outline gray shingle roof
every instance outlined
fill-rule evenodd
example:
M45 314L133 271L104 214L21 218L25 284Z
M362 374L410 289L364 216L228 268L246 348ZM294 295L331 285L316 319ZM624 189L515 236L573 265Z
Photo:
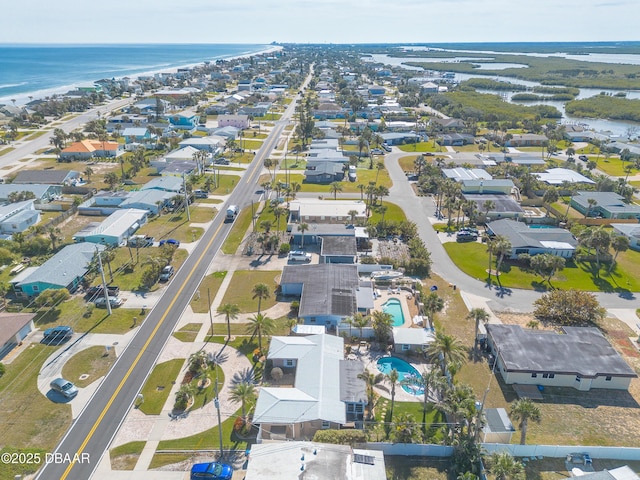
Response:
M545 248L542 242L560 242L567 243L575 248L578 244L578 242L571 232L562 228L530 228L526 224L508 219L503 219L488 223L487 227L492 233L506 237L510 241L513 248L532 247L541 248Z
M328 256L332 255L345 256L353 256L357 255L357 249L355 236L322 236L321 256Z
M103 245L90 243L78 243L66 246L38 268L30 275L22 280L19 285L38 283L46 283L63 287L68 285L75 279L84 276L91 261L97 249L102 251L106 248Z

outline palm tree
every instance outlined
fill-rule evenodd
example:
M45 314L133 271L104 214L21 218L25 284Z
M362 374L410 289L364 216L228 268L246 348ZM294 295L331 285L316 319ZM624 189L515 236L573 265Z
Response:
M501 452L496 452L491 455L490 464L490 470L495 476L496 480L522 480L526 479L523 465L506 451L499 451Z
M264 221L260 222L260 228L262 228L266 234L270 234L269 233L272 227L272 222L269 220L262 220Z
M59 228L53 227L49 227L47 230L48 235L50 240L52 244L52 250L56 250L57 243L60 239L61 231Z
M207 363L207 353L203 350L199 350L189 356L188 364L189 362L188 370L195 376L196 376L206 369Z
M429 410L429 406L431 403L429 400L429 393L433 387L439 387L442 382L440 380L444 378L438 369L429 369L431 370L424 369L419 377L408 377L400 381L401 385L407 385L419 388L423 391L422 409L423 413L422 420L423 429L426 429L426 416Z
M352 320L353 326L359 329L359 337L362 342L363 336L363 328L367 326L369 322L369 317L364 315L359 312L357 312L353 315Z
M358 211L356 210L349 210L348 212L348 216L349 214L351 224L354 224L358 214Z
M302 223L298 225L298 231L302 232L301 233L301 248L304 248L304 232L308 230L309 229L309 225L306 223Z
M378 161L376 164L376 169L377 169L376 173L375 182L377 185L379 175L381 170L382 170L386 167L385 166L383 161Z
M395 424L395 442L400 443L412 443L418 435L417 425L413 416L407 412L403 412L399 414Z
M375 374L370 372L366 368L365 371L359 374L357 378L363 380L365 383L367 395L367 400L368 418L371 419L373 418L373 412L375 401L375 392L374 387L383 381L384 377L382 373Z
M437 331L434 341L427 347L426 352L430 361L434 363L439 362L442 370L442 374L446 376L446 366L450 363L454 363L463 364L466 359L466 354L465 347L454 337Z
M252 299L258 299L258 308L257 313L260 314L261 310L261 301L270 297L270 293L269 288L266 284L262 283L257 283L259 284L255 284L252 290L252 295L253 293Z
M434 316L436 312L442 311L444 307L444 302L442 298L435 292L431 292L424 300L424 308L428 315L431 325L433 325Z
M244 382L237 383L231 387L229 397L232 402L237 403L241 403L242 417L243 420L246 424L246 404L253 402L256 398L256 390L254 384L246 381L242 381Z
M85 176L87 177L87 181L89 184L91 180L91 176L94 172L94 170L90 167L86 167L86 169L84 170Z
M374 311L372 317L373 317L372 324L373 329L375 333L376 338L381 342L388 342L390 338L392 332L393 326L393 317L389 313L381 311Z
M511 406L510 412L513 419L520 422L519 425L521 432L520 445L526 445L526 439L528 424L529 420L539 423L541 419L541 412L538 406L530 399L524 396L523 398L516 400Z
M601 255L607 253L611 243L611 237L609 233L602 228L604 227L598 227L592 231L589 240L589 246L595 250L596 261L597 271L597 275L599 278L600 270L600 259Z
M485 200L487 201L483 202L482 207L485 212L485 218L488 218L488 215L491 210L495 208L495 204L494 202L490 200Z
M490 317L488 312L483 308L472 308L466 318L474 320L475 324L474 346L476 346L478 343L479 326L481 322L486 323Z
M292 199L293 200L297 199L296 198L297 193L301 190L301 185L297 182L291 182L289 189Z
M285 213L283 208L279 206L277 206L273 209L273 213L276 219L277 229L279 232L280 218L284 213Z
M392 421L393 417L393 413L395 402L396 389L396 385L399 379L399 375L398 371L394 367L385 377L391 384L391 405L389 413L389 420Z
M337 193L342 192L343 188L340 182L335 181L330 184L330 190L331 192L334 196L334 200L337 200Z
M238 314L240 313L240 309L238 305L230 303L220 305L217 309L217 313L225 316L226 321L228 329L228 336L230 339L230 320L232 319L234 320L238 318ZM211 334L212 336L214 332L212 330Z
M361 200L364 200L364 193L365 185L363 184L358 184L357 188L360 190L361 196Z
M588 208L585 213L585 218L586 218L590 215L592 210L597 204L598 203L597 200L593 199L594 198L589 198L588 200L587 198Z
M262 351L262 335L270 335L274 329L275 325L274 320L269 317L263 315L259 313L249 319L250 322L247 326L247 332L253 336L258 335L258 346L261 353Z
M500 281L499 275L502 262L507 254L511 253L512 249L512 245L510 241L505 237L499 234L494 240L493 245L494 249L494 253L496 256L496 274L498 277L498 281Z
M611 246L614 250L615 254L610 265L609 272L610 274L616 262L617 257L619 253L628 250L629 246L630 246L630 242L629 238L623 235L613 235L611 242Z
M101 253L102 258L107 264L110 276L110 281L113 282L113 274L111 266L111 262L116 259L116 253L115 248L108 248Z

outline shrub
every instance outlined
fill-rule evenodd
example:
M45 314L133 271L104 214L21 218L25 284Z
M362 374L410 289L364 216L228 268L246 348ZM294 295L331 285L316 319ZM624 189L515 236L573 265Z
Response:
M4 364L0 363L0 379L3 376L6 371L6 366L5 368Z
M366 435L364 431L360 430L320 430L315 433L313 440L314 442L346 445L354 446L366 442Z
M279 254L281 255L285 255L289 253L291 249L290 244L288 243L282 243L279 248Z
M270 374L271 378L276 381L278 381L282 379L283 377L283 373L282 369L278 367L274 367L271 371Z

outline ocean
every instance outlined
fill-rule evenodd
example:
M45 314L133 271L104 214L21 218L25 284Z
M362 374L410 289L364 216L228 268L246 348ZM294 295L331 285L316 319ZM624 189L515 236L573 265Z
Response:
M136 77L140 75L163 71L170 71L183 66L258 53L269 49L269 45L239 44L131 44L103 45L12 45L0 44L0 103L11 104L11 99L15 100L17 105L29 102L29 97L42 98L57 93L63 93L77 86L89 86L95 81L106 78Z

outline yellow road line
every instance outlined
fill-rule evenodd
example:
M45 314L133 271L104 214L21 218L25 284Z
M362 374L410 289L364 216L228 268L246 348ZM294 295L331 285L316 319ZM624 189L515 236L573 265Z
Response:
M115 391L104 408L75 455L73 460L69 465L61 477L61 480L65 480L76 462L75 459L79 457L99 426L107 412L111 407L117 396L130 376L133 370L146 350L162 324L163 324L178 298L179 298L194 272L211 246L213 242L219 233L224 223L221 223L197 261L180 288L172 300L149 337L143 346Z

